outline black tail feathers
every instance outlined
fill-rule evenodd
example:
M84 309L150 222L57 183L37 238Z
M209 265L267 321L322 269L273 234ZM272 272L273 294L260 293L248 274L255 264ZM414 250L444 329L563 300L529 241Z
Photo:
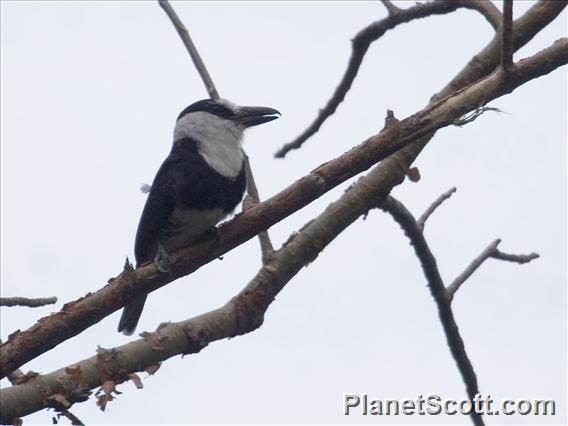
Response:
M138 322L143 310L147 295L144 296L125 306L123 310L122 315L120 319L118 327L118 331L126 335L132 335L136 328Z

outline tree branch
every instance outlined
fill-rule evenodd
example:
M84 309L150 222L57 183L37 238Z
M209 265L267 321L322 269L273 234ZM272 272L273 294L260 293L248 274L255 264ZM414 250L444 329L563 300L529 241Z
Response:
M430 102L432 103L454 92L491 73L500 63L501 45L501 34L498 32L485 48L475 55L472 58L460 72L441 90L431 98ZM533 6L522 16L513 22L513 51L515 52L526 44L547 25L559 15L566 6L568 2L567 0L551 1L545 0L541 0Z
M276 252L241 292L223 307L182 322L161 324L155 332L142 334L143 338L112 349L99 349L97 355L48 374L39 376L21 385L3 389L0 393L0 402L3 408L1 416L2 422L8 422L44 408L44 400L51 395L60 394L71 402L83 401L87 391L102 386L105 381L111 381L117 384L129 379L132 373L150 368L171 357L182 354L196 353L214 341L251 332L262 324L265 312L276 296L299 271L311 262L347 227L370 209L375 207L378 199L385 199L383 188L401 183L402 179L394 178L397 173L383 173L384 166L378 166L358 181L356 187L351 187L335 202L331 204L317 217L305 226ZM393 163L390 167L398 167Z
M498 70L490 76L471 85L402 121L396 126L388 126L378 134L335 159L323 164L270 199L251 208L221 226L218 233L207 235L198 242L174 255L174 261L168 274L160 274L152 264L133 270L128 266L118 277L110 279L108 285L95 293L65 305L61 311L42 319L26 331L13 333L0 348L0 369L2 377L32 359L94 324L142 294L151 292L215 259L273 225L311 202L339 184L365 170L404 147L433 134L436 130L449 125L457 118L484 102L488 102L504 94L509 93L526 81L548 73L568 61L568 38L557 41L550 47L519 63L508 73ZM416 148L400 153L412 161L428 141L417 143ZM404 164L400 158L392 158L400 164Z
M480 267L482 263L494 254L500 242L500 238L494 241L477 256L466 268L459 276L455 278L453 282L449 285L447 289L450 300L452 300L455 294L462 284Z
M37 298L13 297L0 297L0 306L6 306L11 307L15 306L38 307L54 304L57 302L57 297Z
M482 13L493 26L500 25L500 19L495 22L501 13L490 3L472 0L455 0L453 1L442 1L426 3L419 3L407 9L401 9L395 6L389 1L383 2L389 13L387 17L379 21L374 22L359 32L352 40L352 53L346 70L339 84L325 107L320 110L315 120L297 137L292 141L286 144L275 153L275 157L283 159L290 150L298 149L311 137L318 132L320 127L330 116L334 114L339 104L343 101L353 82L356 77L364 57L370 45L384 35L387 31L396 27L401 24L430 16L450 13L460 8L468 8Z
M467 8L475 10L482 14L494 29L497 30L499 29L502 23L502 15L498 8L489 0L472 0L467 2Z
M475 372L466 352L464 343L455 320L451 306L451 302L437 267L436 260L429 247L418 224L410 212L397 200L390 196L379 206L384 210L389 213L402 228L410 240L419 259L431 293L437 305L440 318L450 350L465 383L469 400L473 401L476 395L480 393ZM483 420L480 414L473 409L470 416L475 425L484 425Z
M254 205L260 203L260 199L257 187L256 186L255 180L252 172L248 155L245 154L245 165L247 176L247 192L251 199ZM269 260L273 253L274 249L268 233L267 231L263 231L258 234L260 245L261 250L262 262L265 263Z
M400 8L396 6L389 0L381 0L386 9L389 14L389 15L393 15L401 11L401 8Z
M379 21L374 22L359 32L352 40L352 51L347 68L339 84L325 107L320 110L315 120L309 125L307 129L292 141L286 144L275 153L275 157L284 158L289 151L300 148L306 141L318 131L321 126L336 110L339 105L344 99L352 84L358 72L364 57L371 43L383 36L388 31L403 23L433 15L451 13L460 7L459 2L436 2L417 4L409 9L388 8L389 2L385 3L390 15Z
M210 98L217 99L220 97L214 84L187 30L185 26L177 15L175 11L170 4L168 0L158 0L160 6L168 16L182 40L196 67L202 79Z
M418 225L423 232L425 224L428 219L434 212L443 202L451 197L451 195L457 191L457 187L452 187L451 189L444 193L430 205L424 213L420 217L417 222Z
M220 97L208 72L200 56L196 47L193 43L186 28L172 7L167 0L158 0L159 4L166 13L179 34L191 57L200 75L211 98L216 99ZM260 200L248 157L245 153L245 167L247 178L247 192L255 203L259 203ZM262 259L263 263L271 255L273 248L268 232L264 231L259 234Z
M501 33L502 37L501 48L501 64L504 69L508 70L512 67L513 63L513 49L512 22L513 0L504 0L504 7L502 24Z
M62 416L68 418L73 426L85 426L83 422L76 416L67 409L63 407L60 407L58 417Z
M538 253L533 253L526 255L519 255L505 254L498 250L498 246L500 243L500 238L494 241L475 258L458 277L456 277L452 283L446 288L451 301L455 294L466 280L489 258L493 258L501 260L510 261L521 264L529 262L539 257Z
M10 372L7 376L9 382L13 385L19 384L24 376L26 375L19 369L15 369L14 371ZM0 345L2 344L2 340L0 338Z
M531 253L527 255L520 255L510 254L504 253L497 249L492 253L491 257L496 259L505 261L509 261L521 264L527 263L535 259L539 258L539 254L535 253Z

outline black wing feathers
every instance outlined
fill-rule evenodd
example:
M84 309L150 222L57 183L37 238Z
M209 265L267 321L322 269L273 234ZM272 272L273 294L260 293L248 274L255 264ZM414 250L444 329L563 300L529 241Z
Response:
M201 210L218 208L227 213L232 212L242 198L246 185L246 177L244 167L236 178L228 178L211 169L197 151L196 142L191 139L177 141L174 145L172 150L160 168L155 178L142 214L136 237L135 246L136 262L140 264L152 260L156 255L158 242L168 237L170 215L176 208Z

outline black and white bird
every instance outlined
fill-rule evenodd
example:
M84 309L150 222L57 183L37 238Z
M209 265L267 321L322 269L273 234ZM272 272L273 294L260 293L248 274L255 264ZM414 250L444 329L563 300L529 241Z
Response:
M233 211L242 199L246 186L246 175L242 145L244 129L277 119L280 114L277 110L265 107L251 107L237 106L224 99L206 99L194 103L183 110L178 116L174 131L174 142L170 153L159 169L151 186L138 228L135 241L135 255L137 266L153 261L161 272L167 269L170 254L180 249L204 234ZM145 295L125 306L117 330L129 335L133 333L140 317L147 296Z

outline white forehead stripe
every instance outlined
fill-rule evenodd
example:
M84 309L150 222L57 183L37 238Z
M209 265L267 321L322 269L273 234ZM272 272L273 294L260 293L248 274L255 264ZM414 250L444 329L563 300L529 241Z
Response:
M225 99L217 99L216 102L221 105L224 106L232 111L236 113L238 111L239 107L233 103Z
M235 178L240 172L242 167L243 155L241 145L244 129L237 125L232 121L214 115L207 112L200 111L196 112L188 113L177 121L174 131L174 142L186 138L190 138L197 141L197 145L198 151L210 167L222 175L228 177Z

